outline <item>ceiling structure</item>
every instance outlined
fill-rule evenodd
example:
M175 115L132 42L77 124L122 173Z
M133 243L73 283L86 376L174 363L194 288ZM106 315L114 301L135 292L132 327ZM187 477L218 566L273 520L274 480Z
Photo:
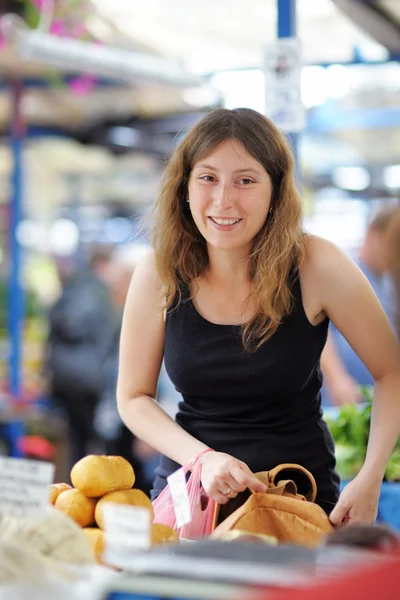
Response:
M88 82L87 88L77 88L69 84L79 71L72 72L70 68L57 69L39 62L22 60L14 41L10 40L0 50L0 127L3 131L10 120L12 106L6 79L17 76L31 82L45 81L48 85L30 85L25 90L22 107L27 122L44 127L61 128L73 132L81 141L112 145L106 128L115 125L134 129L133 138L151 118L151 131L156 137L162 154L166 135L171 136L181 129L181 121L174 121L174 114L187 114L189 119L195 119L201 110L220 101L219 90L210 85L212 73L234 69L262 69L267 46L276 40L277 0L167 0L90 0L91 9L87 15L85 25L94 39L104 45L124 49L138 57L150 55L168 62L201 79L199 85L193 86L188 76L188 85L170 85L154 76L152 81L128 81L122 79ZM391 52L400 54L400 38L397 34L400 21L400 0L297 0L297 32L302 45L304 65L315 65L350 62L354 60L384 62ZM363 125L331 129L327 115L326 128L321 130L328 140L335 140L334 151L342 155L380 164L400 161L400 126L375 126L371 131ZM336 102L338 109L350 119L359 109L382 110L400 108L400 86L399 65L394 64L391 72L376 71L370 77L366 69L379 69L373 65L364 68L364 75L355 86L356 75L351 74L347 94ZM45 162L51 160L52 152L45 148L41 155ZM338 150L347 146L352 150L348 153ZM310 120L318 109L310 109ZM317 78L316 86L322 87L322 81Z
M85 25L95 40L103 44L156 56L186 69L189 74L206 75L217 71L244 68L262 68L266 49L276 38L276 0L210 0L149 0L145 2L138 0L91 0ZM185 111L215 103L218 97L206 86L202 93L194 94L189 84L187 89L153 81L127 85L117 79L113 90L72 91L64 88L46 91L28 90L25 104L28 118L34 120L36 113L39 124L48 121L51 125L60 121L62 125L70 121L71 126L105 116L168 114L180 110ZM302 44L304 64L347 62L353 60L355 48L365 59L380 60L387 58L387 49L351 20L343 10L344 0L297 0L297 32ZM21 60L12 41L0 50L0 79L4 80L11 76L23 76L27 78L47 76L54 79L54 69L38 62ZM7 89L0 93L0 118L4 122L10 115L5 99ZM386 0L386 4L394 11L399 2ZM71 69L57 69L61 72L71 72ZM365 4L351 0L350 4Z

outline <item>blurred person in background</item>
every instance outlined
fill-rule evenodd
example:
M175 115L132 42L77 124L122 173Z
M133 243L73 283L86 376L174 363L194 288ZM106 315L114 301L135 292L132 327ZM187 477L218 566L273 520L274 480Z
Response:
M394 240L400 238L400 207L392 207L380 210L372 220L368 227L364 240L361 246L352 258L368 280L384 310L392 328L397 332L396 326L397 312L396 292L393 278L391 272L395 258ZM324 377L324 385L322 390L323 404L327 406L339 406L345 404L361 402L363 398L360 386L372 386L374 382L373 377L361 359L335 326L330 324L327 343L321 357L321 365ZM393 241L389 241L388 234L390 230Z
M93 425L95 410L99 402L104 386L103 369L116 330L115 313L112 305L108 281L109 272L108 268L111 258L110 251L101 249L92 251L88 266L82 266L76 257L54 257L62 288L60 296L49 311L49 331L47 349L46 369L49 381L49 395L53 404L64 412L68 420L70 435L70 455L71 465L92 451L96 436Z
M396 293L396 328L397 334L400 340L400 207L391 220L386 233L387 243L389 244L390 260L390 273L393 279ZM399 200L399 207L400 205L400 198Z

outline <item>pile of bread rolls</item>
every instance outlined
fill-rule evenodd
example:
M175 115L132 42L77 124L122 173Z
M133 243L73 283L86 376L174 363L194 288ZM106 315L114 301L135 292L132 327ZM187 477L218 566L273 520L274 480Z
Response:
M101 558L104 548L104 542L102 506L107 502L147 508L150 512L153 520L153 509L151 501L141 490L133 489L135 481L135 473L130 463L123 458L118 456L89 455L77 462L71 470L71 480L73 487L65 483L58 483L50 485L50 492L49 501L60 511L68 516L81 526L90 543L97 561L101 563ZM167 526L159 524L152 524L151 536L153 545L178 541L178 535L174 530Z

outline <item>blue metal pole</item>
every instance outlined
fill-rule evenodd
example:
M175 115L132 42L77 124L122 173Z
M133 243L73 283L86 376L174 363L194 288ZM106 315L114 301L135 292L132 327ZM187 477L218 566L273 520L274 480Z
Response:
M295 37L296 33L296 0L277 0L277 7L278 11L277 18L277 32L278 38Z
M23 297L20 280L21 262L21 249L17 237L17 232L21 217L22 193L22 180L23 176L22 165L22 148L24 133L24 125L21 111L22 91L22 83L18 81L12 81L11 86L13 113L11 127L11 148L13 159L12 188L12 195L10 207L10 217L9 246L10 250L9 289L9 331L10 349L9 372L11 396L18 399L20 393L21 347L21 327L23 320Z
M277 0L277 37L279 38L296 37L296 0ZM296 161L296 165L298 166L298 133L289 133L294 156Z
M23 91L23 82L16 80L11 82L12 107L13 111L11 125L11 148L13 159L12 188L12 194L10 206L9 259L9 342L10 346L9 365L9 373L10 389L12 401L19 400L21 389L21 332L24 314L23 292L20 281L21 261L21 249L17 237L18 226L21 220L22 204L22 183L23 179L22 156L22 149L25 130L21 107ZM19 444L24 434L25 428L23 421L17 417L13 417L8 426L8 431L11 456L16 457L22 456L23 452Z

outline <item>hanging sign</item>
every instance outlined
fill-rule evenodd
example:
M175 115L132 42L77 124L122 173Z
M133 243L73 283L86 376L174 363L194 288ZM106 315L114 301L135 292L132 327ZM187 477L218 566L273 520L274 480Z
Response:
M305 128L305 110L301 100L301 70L302 66L301 55L301 47L299 41L295 38L282 38L266 48L264 64L265 80L265 114L279 127L287 132L299 132Z

